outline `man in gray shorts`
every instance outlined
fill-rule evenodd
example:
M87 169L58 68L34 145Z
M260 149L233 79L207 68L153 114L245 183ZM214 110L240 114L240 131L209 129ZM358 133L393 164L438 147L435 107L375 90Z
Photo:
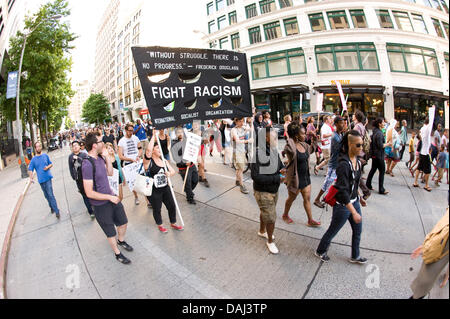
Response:
M124 264L129 264L131 261L122 254L118 247L121 246L126 250L132 252L133 248L125 242L125 237L128 221L122 204L117 196L114 196L109 184L108 177L113 175L113 167L110 158L106 149L103 145L102 137L100 133L89 133L86 137L86 147L89 157L83 160L82 165L82 171L84 190L94 210L95 216L98 223L106 235L109 243L114 251L116 259ZM118 240L116 240L116 229L117 226Z

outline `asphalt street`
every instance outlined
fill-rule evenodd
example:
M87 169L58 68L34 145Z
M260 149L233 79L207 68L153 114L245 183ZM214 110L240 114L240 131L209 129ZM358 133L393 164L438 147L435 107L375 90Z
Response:
M386 176L385 187L391 193L387 197L373 193L363 211L362 255L370 261L365 265L350 264L351 227L347 223L333 241L328 254L331 259L328 263L321 262L313 253L330 223L331 211L313 206L313 217L323 223L321 228L307 228L301 196L294 203L290 214L295 223L286 225L281 218L287 196L286 186L281 186L277 208L278 216L275 233L275 242L281 252L277 255L270 255L263 239L257 236L259 225L259 211L252 191L246 196L235 185L234 170L220 163L220 157L216 152L213 159L207 156L207 176L212 188L199 184L195 191L197 206L189 205L181 192L182 180L178 174L172 178L186 229L181 232L169 230L168 234L161 234L156 227L151 210L147 208L144 197L140 196L141 205L136 206L132 195L126 186L124 203L129 221L126 241L134 247L134 252L124 254L132 260L132 265L123 265L116 261L103 233L96 222L91 220L68 170L67 157L70 150L64 149L50 154L53 161L53 187L61 213L61 221L52 214L38 184L33 184L25 197L13 235L7 270L7 298L130 298L195 299L200 298L305 299L352 298L403 299L411 296L410 285L421 266L421 259L411 260L410 253L423 242L424 237L445 212L447 205L448 185L444 184L430 193L412 187L412 177L402 162L394 171L395 177ZM324 179L325 171L320 171L319 177L312 175L312 201L318 192ZM430 295L432 299L449 298L448 286L441 290L437 282ZM251 190L252 182L248 172L245 185ZM163 219L168 226L168 212L163 208ZM377 189L377 174L372 185Z

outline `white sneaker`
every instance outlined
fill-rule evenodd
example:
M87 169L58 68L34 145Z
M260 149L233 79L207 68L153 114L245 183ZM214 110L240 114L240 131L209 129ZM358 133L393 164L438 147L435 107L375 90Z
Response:
M268 235L266 231L265 233L260 233L258 230L258 236L259 236L263 238L268 239ZM272 240L276 239L275 238L274 235L272 235Z
M278 248L276 247L275 243L269 243L267 242L266 244L269 250L272 254L278 254L279 252Z

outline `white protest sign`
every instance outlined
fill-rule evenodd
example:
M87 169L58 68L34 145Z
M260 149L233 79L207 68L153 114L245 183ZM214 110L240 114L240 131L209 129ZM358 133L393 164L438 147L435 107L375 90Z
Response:
M323 102L324 94L322 93L318 93L317 96L317 102L316 104L317 112L322 112L323 110Z
M122 170L130 191L133 191L136 179L137 174L138 174L141 167L142 163L138 162L140 163L133 163L126 166L122 169Z
M344 96L344 94L341 83L339 81L335 81L337 88L338 89L341 100L343 106L343 110L346 111L347 111L347 105L346 100Z
M198 162L197 161L198 156L201 143L201 137L196 134L188 132L187 135L186 144L183 156L183 160L194 163Z
M448 129L449 129L449 102L447 101L445 101L444 104L445 121L445 128Z
M435 113L436 107L434 106L429 108L429 123L430 127L433 127L435 118Z
M119 172L117 169L113 169L113 176L108 176L108 178L109 184L115 196L119 196Z

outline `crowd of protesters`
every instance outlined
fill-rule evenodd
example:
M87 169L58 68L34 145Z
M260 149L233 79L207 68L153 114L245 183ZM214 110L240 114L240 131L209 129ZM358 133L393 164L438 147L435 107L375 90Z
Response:
M361 256L359 247L362 231L362 210L374 189L372 182L378 171L378 194L389 195L384 186L385 175L394 176L394 169L408 152L410 157L404 162L414 178L413 187L420 187L418 181L420 177L426 191L432 191L429 180L431 173L436 188L442 183L448 183L449 144L448 129L443 130L441 123L431 123L428 117L421 131L410 131L411 135L408 140L407 122L377 118L371 124L373 132L370 136L367 117L359 110L351 117L347 114L325 115L318 124L313 116L303 122L301 117L284 116L284 135L287 144L282 152L278 152L278 135L268 112L258 113L251 118L242 118L207 121L205 125L200 125L198 121L170 130L155 130L151 120L138 120L134 123L101 125L95 128L75 129L57 135L61 147L70 143L72 153L68 158L70 173L77 186L91 218L97 220L108 240L117 260L125 264L132 262L119 251L119 246L130 252L134 250L125 240L128 220L123 205L123 185L127 182L122 168L134 163L142 163L142 171L154 181L152 195L145 198L160 232L167 233L161 213L162 204L167 208L171 229L181 231L183 227L177 225L176 206L168 179L177 173L170 163L175 163L184 186L187 202L196 206L194 191L200 182L207 188L211 187L206 177L206 153L212 157L214 147L220 155L224 164L234 168L236 173L235 185L244 194L250 194L244 182L244 173L250 167L254 196L260 210L260 226L258 236L265 238L268 250L273 254L280 253L274 241L274 233L277 216L276 208L279 190L284 183L289 193L281 219L288 224L294 223L289 214L295 200L300 193L307 218L306 226L321 227L321 223L313 218L311 203L311 170L317 176L322 169L326 172L322 187L312 201L315 206L323 208L329 203L326 199L331 188L335 189L332 219L314 254L325 262L330 260L327 253L332 240L348 220L352 229L351 263L365 264L368 260ZM48 156L42 156L42 144L36 143L37 156L31 161L29 168L31 180L33 170L38 171L38 179L52 212L59 218L60 214L52 188L50 171L52 164ZM187 131L202 136L197 163L183 161ZM119 193L114 195L108 183L108 176L112 176L113 169L119 170ZM364 169L371 161L371 167L366 180ZM140 205L138 193L134 191L135 205ZM309 161L313 153L313 164Z

